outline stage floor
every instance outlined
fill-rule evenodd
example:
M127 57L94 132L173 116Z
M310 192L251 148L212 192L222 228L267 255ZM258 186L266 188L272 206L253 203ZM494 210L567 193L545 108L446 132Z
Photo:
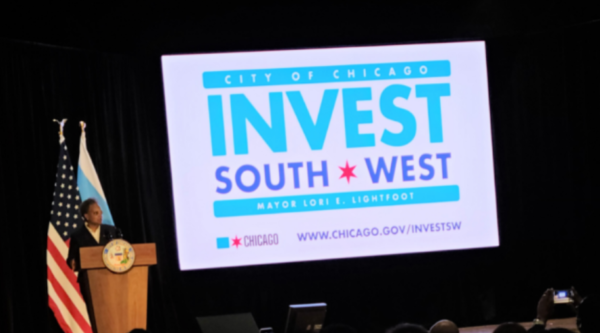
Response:
M565 328L578 333L580 332L577 329L576 322L576 318L572 317L574 318L557 319L549 321L545 329L558 328ZM493 331L498 325L490 325L486 326L460 328L460 333L492 333ZM527 329L531 328L533 322L528 322L519 324L523 325Z

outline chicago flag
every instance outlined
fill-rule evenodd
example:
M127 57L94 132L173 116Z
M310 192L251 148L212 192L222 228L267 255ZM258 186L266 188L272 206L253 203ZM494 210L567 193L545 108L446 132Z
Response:
M80 150L77 181L82 200L83 201L89 198L95 198L103 213L103 219L102 223L105 224L114 225L113 219L106 200L101 184L87 149L85 130L86 123L80 122L81 127L82 129L80 143Z

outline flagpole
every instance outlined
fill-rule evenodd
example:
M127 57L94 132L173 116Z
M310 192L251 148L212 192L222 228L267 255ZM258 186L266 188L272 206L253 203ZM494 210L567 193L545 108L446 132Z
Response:
M58 121L57 119L53 119L53 123L54 122L58 123L60 127L59 132L59 136L62 140L63 136L63 134L64 126L67 121L66 117L65 119L62 119L62 121Z

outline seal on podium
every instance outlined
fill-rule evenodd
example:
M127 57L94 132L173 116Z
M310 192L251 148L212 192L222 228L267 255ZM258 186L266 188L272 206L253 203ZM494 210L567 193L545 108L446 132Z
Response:
M104 248L102 257L105 265L109 270L115 273L124 273L131 269L135 261L135 252L133 248L130 243L122 239L117 239L109 242Z

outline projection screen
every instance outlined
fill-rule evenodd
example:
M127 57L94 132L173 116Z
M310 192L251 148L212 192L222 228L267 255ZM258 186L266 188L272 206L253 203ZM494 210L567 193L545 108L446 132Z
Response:
M484 41L430 44L162 56L162 63L180 269L186 270L488 247L499 246L498 235L485 47Z

